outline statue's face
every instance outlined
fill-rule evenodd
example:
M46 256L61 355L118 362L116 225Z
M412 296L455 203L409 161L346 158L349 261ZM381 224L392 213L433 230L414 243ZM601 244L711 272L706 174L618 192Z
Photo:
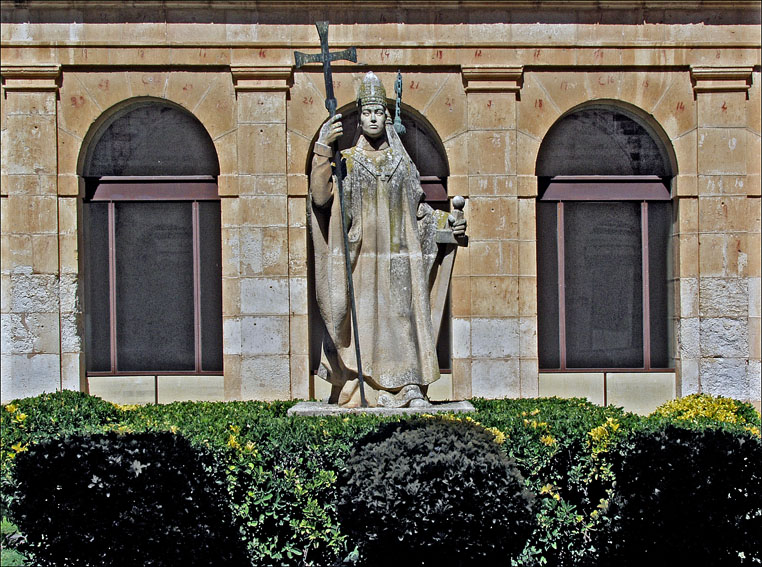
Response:
M385 129L386 111L384 106L379 104L370 104L362 107L360 114L360 123L363 134L367 137L373 139L380 137L385 133Z

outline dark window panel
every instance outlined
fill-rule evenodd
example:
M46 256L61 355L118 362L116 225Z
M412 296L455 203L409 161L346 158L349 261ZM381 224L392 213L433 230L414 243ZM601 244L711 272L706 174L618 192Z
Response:
M219 200L216 182L212 176L199 176L204 178L199 180L193 176L181 178L151 177L143 179L136 177L107 177L87 178L87 185L92 189L88 191L86 199L94 201L156 201L167 200L172 201Z
M85 203L83 212L84 234L84 255L86 260L85 279L85 325L86 369L90 371L109 371L111 367L110 336L109 265L108 203Z
M219 175L219 166L213 142L201 123L190 114L172 106L152 102L137 104L119 115L100 133L87 160L85 176L156 176Z
M557 204L550 202L537 202L537 246L538 318L538 352L540 368L560 368L559 338L558 262L557 229Z
M575 175L656 175L660 177L672 176L670 161L663 143L633 118L620 110L593 107L579 110L565 117L552 127L543 140L538 156L536 172L538 176Z
M670 340L668 331L669 319L668 307L669 303L670 276L668 259L671 230L671 203L667 202L648 203L649 281L650 303L650 328L651 368L670 368Z
M195 367L192 225L191 203L143 202L135 203L121 202L115 204L117 343L118 371L193 371Z
M222 351L222 281L221 258L221 219L220 202L198 202L199 214L200 269L201 293L200 309L201 317L201 345L202 371L223 371Z
M566 202L564 206L565 234L565 264L567 363L568 368L635 368L643 366L642 273L642 252L640 202L605 203L585 202Z

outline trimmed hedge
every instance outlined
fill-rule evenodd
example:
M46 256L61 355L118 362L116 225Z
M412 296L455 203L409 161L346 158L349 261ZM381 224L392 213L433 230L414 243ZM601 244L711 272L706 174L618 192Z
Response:
M31 553L40 567L61 565L95 567L124 564L160 566L225 564L234 567L249 564L245 548L233 523L224 492L224 479L214 473L203 453L195 449L183 437L169 433L108 434L70 436L46 440L20 455L16 463L17 495L11 511L27 541L21 548Z
M345 530L359 544L362 564L375 567L392 564L415 567L425 565L471 566L475 564L492 565L505 562L507 557L516 556L523 550L534 523L533 494L526 489L522 476L500 447L495 434L467 419L434 417L386 424L359 441L339 480L339 516Z
M211 455L216 472L224 476L228 502L247 548L252 566L304 566L352 564L356 545L342 529L337 515L335 483L352 454L355 442L384 423L400 419L364 415L318 418L288 418L285 411L296 402L218 402L180 403L158 406L118 406L85 394L67 391L19 400L0 411L0 493L4 512L16 496L16 457L44 440L72 434L166 432L184 436L192 446ZM537 494L537 525L516 565L589 565L598 552L595 542L609 527L608 506L615 482L611 456L627 447L625 441L630 432L649 423L678 422L700 429L713 426L738 435L755 435L745 427L759 427L759 415L747 404L734 405L748 423L740 425L708 417L706 423L680 420L673 416L654 416L644 419L615 408L601 408L580 399L552 399L472 400L477 409L470 417L506 437L501 447L514 462L525 479L526 487ZM693 405L707 402L703 397Z
M711 564L724 566L762 564L762 545L759 538L762 531L762 444L757 436L734 433L723 428L711 427L699 430L671 425L649 425L633 433L612 457L616 485L610 506L611 529L603 534L598 565L642 566L700 565L710 560Z

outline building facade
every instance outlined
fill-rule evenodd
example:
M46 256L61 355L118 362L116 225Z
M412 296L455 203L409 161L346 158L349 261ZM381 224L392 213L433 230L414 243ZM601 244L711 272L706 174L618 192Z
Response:
M429 392L435 400L480 397L586 396L594 402L647 412L667 399L702 392L760 401L760 7L758 1L399 1L395 2L239 1L54 2L2 0L2 190L2 400L64 388L82 390L124 403L322 397L326 386L314 378L316 326L307 218L308 177L314 140L327 114L321 65L294 66L294 51L319 52L315 21L328 20L331 50L356 46L358 62L334 61L333 86L348 132L356 126L355 94L362 75L372 69L392 92L398 70L402 73L403 141L418 167L431 205L446 209L454 195L465 196L470 245L458 251L438 350L444 377Z

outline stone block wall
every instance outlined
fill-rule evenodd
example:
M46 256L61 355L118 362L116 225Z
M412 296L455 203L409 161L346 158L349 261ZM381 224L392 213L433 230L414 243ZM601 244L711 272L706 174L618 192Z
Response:
M665 3L658 15L643 5L625 13L612 2L580 3L565 13L503 1L500 17L469 1L456 10L434 4L412 8L341 4L339 13L310 5L202 8L171 0L144 10L76 3L52 10L30 0L22 7L2 0L2 142L2 400L61 388L88 389L84 366L81 239L84 154L95 130L120 108L141 96L170 101L198 117L214 141L220 164L218 188L221 197L224 379L216 379L213 394L195 381L189 395L238 399L307 398L318 390L309 375L308 239L306 226L307 170L312 141L326 115L321 67L293 68L293 51L318 51L313 21L334 16L329 38L333 49L356 45L360 64L334 63L334 86L340 107L352 104L360 78L372 68L391 91L398 68L405 78L403 101L435 129L449 161L448 193L465 196L471 245L459 251L452 280L452 398L526 396L589 391L620 403L637 394L624 374L613 380L609 397L604 376L555 377L538 372L535 160L544 136L556 121L579 105L593 101L621 106L640 115L672 150L677 174L673 181L672 298L674 373L654 378L653 398L703 392L760 400L760 33L752 3L740 2L721 17L698 2L675 9ZM176 399L175 393L162 395L159 379L146 386L147 399Z
M61 69L54 64L4 70L4 94L2 104L2 235L2 377L3 399L24 395L28 392L50 391L64 387L79 387L79 380L63 382L63 368L69 361L63 350L77 349L75 302L76 271L59 258L59 239L66 241L72 234L71 209L62 200L60 208L56 182L57 164L56 134L57 124L57 93ZM59 232L59 215L65 226Z

